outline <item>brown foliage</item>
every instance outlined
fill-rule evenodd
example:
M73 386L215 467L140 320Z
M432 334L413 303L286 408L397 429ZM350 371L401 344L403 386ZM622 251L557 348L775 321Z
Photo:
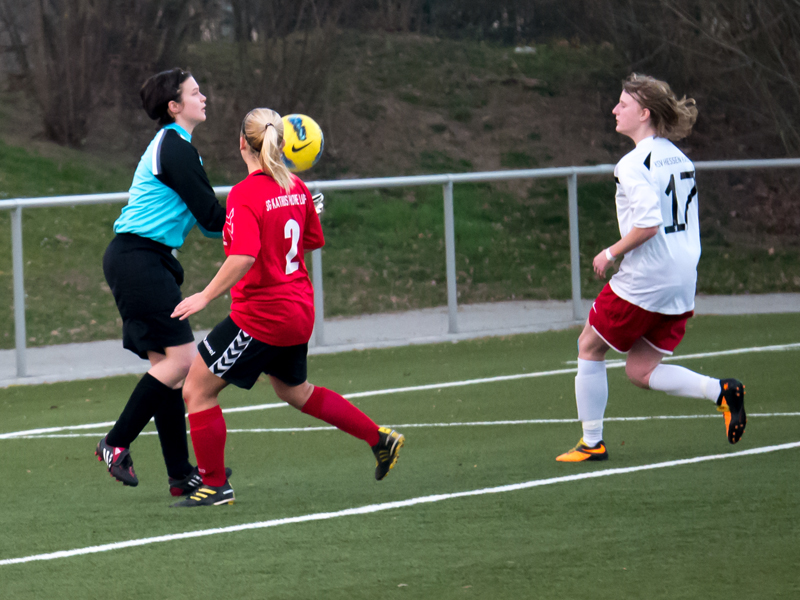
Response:
M44 116L44 126L47 137L57 142L74 146L80 145L86 134L98 81L102 82L107 67L104 57L108 33L107 20L109 9L102 3L89 0L39 0L12 9L8 0L3 0L0 16L10 36L18 42L16 49L17 59L25 77L25 85L40 105Z
M278 0L268 3L252 0L232 0L234 24L234 37L237 47L239 88L237 100L244 110L257 106L267 106L284 114L315 104L325 86L327 71L336 54L337 25L342 13L351 7L353 0Z
M696 97L700 107L699 136L724 129L725 149L746 148L749 153L765 156L800 153L800 0L578 0L566 3L559 0L436 0L271 0L127 0L121 3L96 0L0 0L0 38L17 67L17 76L42 110L47 137L62 144L80 145L90 127L92 112L102 102L134 103L139 83L153 71L175 66L187 43L228 39L235 43L237 52L236 89L229 101L231 112L240 115L253 106L269 106L283 113L310 109L324 94L337 46L337 28L342 24L389 31L415 30L442 35L467 35L514 43L555 35L575 41L611 42L631 71L642 71L670 81L675 90Z
M733 130L750 131L757 128L770 133L774 143L786 153L796 155L800 152L800 20L800 2L795 0L650 0L598 0L592 14L604 30L602 34L624 53L632 71L646 71L668 80L676 88L689 89L704 99L700 108L723 116ZM775 154L766 138L764 146L756 149L759 153Z
M145 75L170 64L183 44L196 0L131 0L121 8L118 3L99 0L38 0L11 7L12 0L0 0L0 24L12 43L16 66L25 88L41 109L46 137L58 143L75 147L81 146L90 128L93 114L100 104L115 97L128 98L133 97Z
M233 11L233 37L238 49L237 97L232 99L239 112L257 106L271 106L283 112L313 104L325 87L327 70L335 54L336 26L341 14L352 6L352 0L278 0L271 2L248 0L129 0L123 4L101 0L37 0L20 7L10 5L15 0L0 0L0 31L9 42L6 50L13 54L18 77L42 111L46 137L60 144L81 146L91 125L92 114L102 103L129 105L137 101L139 84L151 73L175 66L187 42L224 38L231 16L224 10L227 3Z

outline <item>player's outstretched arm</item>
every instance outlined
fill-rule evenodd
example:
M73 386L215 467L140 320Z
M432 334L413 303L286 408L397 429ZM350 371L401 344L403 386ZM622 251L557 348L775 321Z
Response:
M205 308L209 302L228 290L240 280L248 271L255 261L255 257L247 255L231 255L226 260L216 275L203 291L182 300L170 316L183 320Z

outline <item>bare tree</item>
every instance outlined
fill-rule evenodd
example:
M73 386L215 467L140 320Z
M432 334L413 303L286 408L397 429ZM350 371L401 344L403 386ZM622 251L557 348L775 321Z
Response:
M12 9L7 0L2 0L0 17L12 40L18 65L26 79L26 88L34 97L42 109L45 132L48 138L63 144L79 146L85 137L99 82L101 89L106 67L104 53L108 32L106 18L108 9L104 3L88 0L40 0Z
M255 0L232 0L234 27L241 85L241 100L250 105L268 105L283 113L313 106L327 82L327 74L337 50L337 26L342 13L352 4L352 0L274 0L268 3Z
M93 112L108 98L110 89L118 90L121 98L134 98L145 74L157 69L171 67L183 44L187 34L198 21L199 9L216 0L128 0L125 4L100 0L34 0L24 3L0 0L0 22L10 41L9 46L28 92L41 109L46 138L58 143L78 147L82 145L91 126Z
M373 13L375 20L383 30L407 32L411 30L415 22L420 21L422 6L422 0L377 0L375 9Z
M697 43L689 51L699 56L702 61L729 81L732 76L738 88L745 92L755 101L753 105L764 120L771 121L787 153L800 152L800 0L762 0L758 2L743 0L712 1L698 2L698 10L691 11L684 3L666 0L664 4L676 17L679 24L697 38Z
M717 106L747 126L773 130L786 154L800 153L800 0L597 0L593 12L598 29L624 53L631 70L648 70L667 78L679 86L705 96L706 102Z
M5 56L2 66L6 77L14 75L23 83L23 87L30 89L30 71L27 56L27 46L25 40L26 30L25 15L12 9L8 0L0 0L0 35L3 43L2 50Z
M129 0L122 10L115 10L111 18L115 35L110 42L108 58L113 66L111 73L120 100L123 104L138 103L138 89L146 77L158 71L175 67L187 40L200 38L200 24L207 19L218 19L218 0Z

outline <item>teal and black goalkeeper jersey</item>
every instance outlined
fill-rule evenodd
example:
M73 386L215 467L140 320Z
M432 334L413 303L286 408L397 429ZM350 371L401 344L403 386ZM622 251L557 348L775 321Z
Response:
M220 237L226 219L225 210L217 201L197 151L191 143L191 135L178 125L174 123L161 128L141 158L134 175L129 201L114 224L114 233L129 233L153 240L173 248L182 246L189 232L196 223L208 237Z

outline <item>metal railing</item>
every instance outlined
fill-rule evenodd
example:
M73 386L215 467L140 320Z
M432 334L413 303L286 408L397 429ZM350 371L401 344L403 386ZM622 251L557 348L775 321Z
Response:
M614 165L608 165L432 175L366 179L306 182L311 191L335 191L443 185L446 272L449 333L458 333L457 294L455 262L454 200L453 189L454 184L502 181L524 179L565 178L568 192L569 237L573 315L576 321L584 319L581 298L577 176L613 174ZM17 377L25 377L27 372L26 357L26 333L22 233L22 210L34 208L112 203L128 201L129 193L116 193L0 200L0 210L11 210L14 315ZM711 161L694 163L697 170L716 170L800 167L800 159L769 159L765 160ZM312 252L312 277L315 290L315 343L320 346L324 345L324 306L321 249ZM218 197L227 197L231 186L213 188Z

